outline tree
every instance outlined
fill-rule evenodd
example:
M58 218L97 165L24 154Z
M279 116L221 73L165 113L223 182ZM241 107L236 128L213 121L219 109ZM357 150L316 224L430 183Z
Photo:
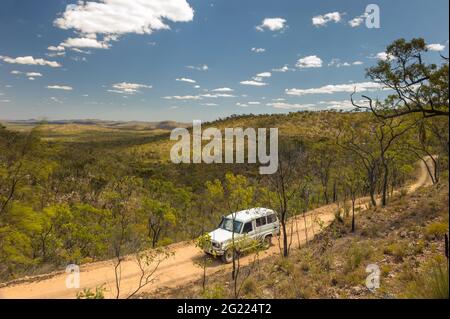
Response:
M276 173L268 177L272 189L275 194L275 200L273 204L279 214L282 231L283 249L282 255L286 258L289 254L289 249L287 225L287 220L290 213L291 204L300 188L298 184L302 175L301 170L301 161L306 159L304 149L301 144L295 141L286 141L280 148L280 152L279 167Z
M368 106L356 103L353 97L355 93L351 96L352 103L357 109L370 110L378 117L385 119L400 117L410 114L418 113L427 118L441 116L449 117L449 71L448 58L442 57L444 61L442 65L438 67L436 64L426 64L424 61L424 54L428 51L427 46L424 40L420 38L416 38L409 41L402 39L397 40L387 47L386 52L386 59L378 62L378 65L367 70L367 77L385 87L394 91L385 101L374 100L363 94L363 98L368 102Z
M194 263L197 265L202 269L202 286L203 292L205 292L206 286L206 277L207 273L206 272L207 268L212 262L211 258L206 253L201 257L200 261ZM214 251L212 248L212 244L211 237L209 234L205 234L196 239L196 247L200 248L203 251L210 251L212 252L214 257Z
M363 170L358 167L354 165L352 166L347 166L345 171L343 175L344 177L344 183L347 190L350 196L352 204L352 221L351 232L355 232L356 228L355 215L356 206L355 208L357 198L362 192L364 184L363 174Z
M147 215L148 227L148 236L151 240L152 248L156 247L160 238L161 232L165 229L172 225L175 225L177 220L175 214L175 210L166 203L161 203L160 201L148 198L144 198L142 204L142 211Z

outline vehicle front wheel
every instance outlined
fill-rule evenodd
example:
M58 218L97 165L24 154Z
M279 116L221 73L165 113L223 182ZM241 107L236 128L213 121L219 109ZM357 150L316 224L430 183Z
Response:
M233 250L231 249L227 249L229 250L226 250L224 254L222 256L222 261L227 264L232 262L233 260Z

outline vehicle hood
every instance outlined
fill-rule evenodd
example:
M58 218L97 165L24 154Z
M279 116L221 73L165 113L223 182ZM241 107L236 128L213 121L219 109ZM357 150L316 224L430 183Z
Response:
M220 228L215 230L214 231L209 233L210 237L211 237L212 241L219 243L223 243L232 239L232 232ZM236 233L235 236L236 239L238 237Z

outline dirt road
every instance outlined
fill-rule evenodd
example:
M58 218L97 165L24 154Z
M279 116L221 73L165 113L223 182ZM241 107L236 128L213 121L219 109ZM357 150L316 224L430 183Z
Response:
M19 282L7 284L0 288L0 298L17 298L24 299L29 298L50 299L54 298L61 299L75 298L78 291L87 288L93 289L102 285L106 288L105 297L113 298L116 294L114 268L112 260L82 265L80 275L80 289L66 289L66 282L67 274L63 272L49 274L44 276L23 279ZM202 269L194 265L194 261L202 257L202 252L191 242L185 242L171 245L170 249L175 255L162 262L154 275L155 281L146 287L142 291L150 292L163 287L175 287L187 284L202 277ZM307 231L309 240L321 230L316 219L322 220L325 226L330 224L334 218L334 214L338 208L336 204L331 204L308 212L306 217L307 223L306 228L303 218L289 220L289 229L293 229L292 247L296 247L306 241L305 227ZM129 257L121 264L121 290L120 297L125 298L138 287L140 275L139 267L133 257ZM407 192L413 192L422 186L430 184L431 182L424 164L420 163L416 181L407 187ZM272 248L260 253L259 258L267 258L279 253L278 239L274 238ZM217 261L207 269L209 274L230 269L231 265L224 265ZM241 258L241 264L247 264L255 258L252 254ZM368 198L362 198L357 202L361 208L368 203Z

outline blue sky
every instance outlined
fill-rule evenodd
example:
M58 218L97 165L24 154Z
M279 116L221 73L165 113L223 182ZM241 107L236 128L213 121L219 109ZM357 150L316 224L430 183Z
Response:
M113 0L91 1L81 5L74 1L3 0L0 6L0 119L87 119L160 121L165 120L190 121L194 119L209 120L233 114L254 113L280 113L307 109L348 108L349 87L377 96L385 93L377 91L365 77L365 68L375 64L387 45L397 38L423 37L430 46L427 61L440 62L439 52L448 56L448 18L449 4L447 0L356 1L232 0ZM368 29L362 17L369 3L376 3L380 9L380 28Z

